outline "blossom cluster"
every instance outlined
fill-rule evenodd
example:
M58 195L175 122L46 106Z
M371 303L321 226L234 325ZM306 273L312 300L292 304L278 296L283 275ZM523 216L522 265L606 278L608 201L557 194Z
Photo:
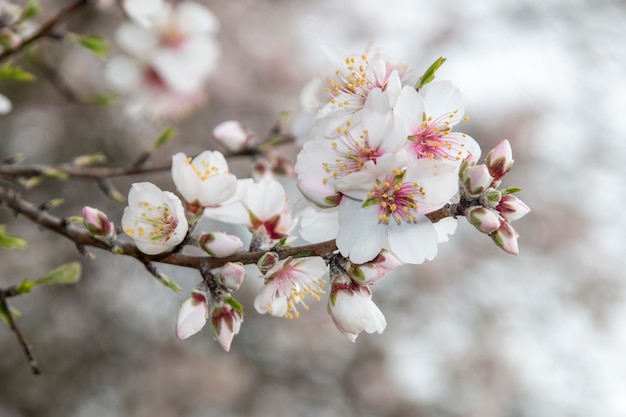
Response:
M481 154L480 145L457 126L467 119L460 90L448 81L432 82L441 59L418 78L408 66L392 62L375 50L340 61L337 71L326 75L325 102L316 91L317 110L310 122L312 130L292 169L281 156L256 160L251 178L238 179L229 169L227 157L220 152L207 150L192 158L180 152L172 156L171 174L178 195L146 182L132 184L121 223L123 229L141 252L162 259L191 245L202 248L208 256L226 258L222 267L202 272L202 280L180 306L175 334L182 340L198 332L210 321L212 335L226 351L243 323L243 306L232 296L252 272L240 262L245 240L220 230L203 230L207 224L229 223L244 226L249 232L248 252L255 254L256 269L264 284L253 302L257 313L296 319L312 300L320 300L328 289L327 310L338 330L354 343L360 332L382 333L387 325L384 315L372 300L372 287L401 264L420 264L437 256L438 245L456 230L456 217L461 215L508 253L518 254L517 233L510 224L531 210L513 194L520 189L498 187L513 165L510 143L505 140L487 154L485 164L477 164ZM232 152L248 151L268 157L269 150L260 151L257 136L237 121L226 121L214 128L214 138ZM116 238L114 229L102 211L85 207L84 224L94 236L111 241ZM121 32L159 34L157 14L134 12L136 21ZM297 186L303 197L291 207L284 186L270 173L276 170L297 175ZM151 58L142 62L153 72L171 57L170 44L154 42ZM323 253L307 250L283 253L296 242L295 229L307 242L335 244ZM168 9L169 36L176 32L176 13L187 13L190 3L182 3ZM181 66L187 52L177 51ZM166 70L159 77L168 78Z

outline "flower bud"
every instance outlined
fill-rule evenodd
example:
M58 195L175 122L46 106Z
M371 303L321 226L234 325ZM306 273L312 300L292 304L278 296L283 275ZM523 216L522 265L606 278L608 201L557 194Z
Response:
M264 180L275 180L274 174L272 170L273 168L271 164L268 160L263 158L258 158L254 163L252 167L251 177L257 182Z
M218 341L218 342L225 351L229 351L234 336L239 332L243 318L243 314L239 311L233 308L228 302L220 301L213 306L210 313L213 338Z
M332 284L328 305L328 311L334 323L340 332L344 335L353 342L363 330L370 334L375 332L382 333L386 326L386 321L382 313L371 299L371 292L369 287L357 284L346 276L340 276Z
M505 219L510 222L517 220L523 217L530 212L530 208L528 206L515 196L510 194L507 194L502 197L499 204L496 208Z
M512 150L509 142L505 139L500 142L495 148L490 151L486 157L485 162L492 177L497 181L501 180L510 170L512 168L514 161L512 157Z
M176 336L180 339L185 339L201 330L204 326L206 322L208 313L207 301L206 296L206 292L199 290L194 290L189 298L185 299L181 304L177 315Z
M112 222L108 219L107 215L98 209L87 206L83 207L83 222L88 231L92 234L96 236L111 237L114 232Z
M210 255L216 257L226 257L234 254L243 248L243 243L239 237L227 234L223 232L214 232L201 235L199 239L200 246Z
M386 276L387 272L403 264L395 256L386 250L382 250L380 254L373 260L365 264L351 264L347 271L349 276L354 280L361 284L370 285L374 284Z
M500 228L495 232L490 235L495 243L506 252L511 254L518 255L519 253L517 239L519 235L515 229L507 222L502 222Z
M216 140L229 150L233 152L239 151L252 145L256 140L254 134L247 129L238 121L231 120L220 123L213 130L213 135Z
M483 206L492 208L497 206L500 201L502 197L502 193L498 190L494 188L490 187L480 196L480 201Z
M492 233L498 230L500 226L500 217L493 210L480 206L472 206L466 210L465 215L469 222L479 230L480 232L488 234Z
M234 263L230 262L225 264L220 271L218 276L220 283L230 291L235 291L239 288L245 277L245 269L241 263Z
M493 179L489 173L489 171L485 165L475 165L468 168L467 169L464 174L463 183L468 194L473 197L477 197L490 186Z
M264 274L276 265L279 260L279 255L274 252L267 252L257 261L257 266L262 274Z

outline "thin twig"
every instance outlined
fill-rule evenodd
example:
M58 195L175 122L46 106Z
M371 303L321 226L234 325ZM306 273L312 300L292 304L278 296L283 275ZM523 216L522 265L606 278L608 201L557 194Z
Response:
M34 375L40 375L41 373L36 360L33 354L30 346L22 334L14 318L6 299L9 292L1 289L0 290L0 308L5 312L10 328L14 333L29 363L31 370Z
M23 50L31 44L43 38L48 37L52 34L55 28L62 22L71 16L77 11L88 3L90 0L76 0L75 2L62 9L47 21L34 33L29 37L23 40L19 46L13 49L8 49L0 54L0 63L9 57ZM56 34L53 38L57 38Z

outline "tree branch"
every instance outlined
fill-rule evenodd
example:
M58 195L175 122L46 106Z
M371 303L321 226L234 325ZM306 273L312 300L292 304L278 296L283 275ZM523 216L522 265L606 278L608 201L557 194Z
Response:
M32 373L35 375L40 375L41 373L33 354L30 346L22 334L14 318L6 299L10 295L9 290L4 290L0 289L0 308L5 314L9 325L16 337L30 365Z

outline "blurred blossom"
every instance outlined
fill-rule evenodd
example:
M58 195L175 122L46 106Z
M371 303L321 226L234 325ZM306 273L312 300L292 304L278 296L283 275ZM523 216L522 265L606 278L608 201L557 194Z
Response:
M235 152L239 151L254 144L256 142L256 138L254 134L243 126L240 122L233 120L225 121L217 125L213 130L213 137L221 144L230 151Z
M4 95L0 93L0 115L5 115L11 112L12 108L12 104L10 100Z
M127 95L129 111L140 114L146 114L156 117L182 117L205 100L205 86L216 65L220 49L214 36L219 26L217 19L209 9L197 3L187 2L172 4L153 0L149 1L127 0L125 6L132 21L121 24L115 34L116 41L127 55L114 56L109 62L105 70L105 76L112 86L122 94Z

